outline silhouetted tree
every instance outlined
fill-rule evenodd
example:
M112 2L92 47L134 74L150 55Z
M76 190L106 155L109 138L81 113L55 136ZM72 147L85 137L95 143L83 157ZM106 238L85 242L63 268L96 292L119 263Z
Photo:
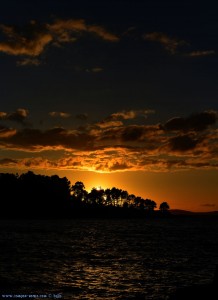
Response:
M59 176L55 175L54 175L50 177L51 185L51 189L48 194L49 194L50 204L53 208L54 206L55 211L59 211L58 210L61 212L64 211L69 208L70 198L71 189L70 185L71 185L69 180L65 177L61 178Z
M121 192L122 206L128 208L128 200L127 202L128 196L128 192L126 190L122 190Z
M156 202L150 199L145 199L145 206L148 211L154 211L154 210L157 206Z
M134 198L134 206L135 208L139 208L142 198L138 196Z
M78 181L73 185L72 185L71 189L73 193L74 196L81 199L82 201L83 199L84 194L85 190L85 187L83 183L84 182Z
M120 204L120 199L122 190L115 187L111 188L111 195L112 205L115 206L119 206Z
M112 204L111 194L111 190L112 189L109 188L105 189L104 193L106 198L105 201L105 202L107 206L111 206Z
M102 205L103 203L103 199L104 191L103 189L99 190L95 189L97 188L92 188L91 192L88 194L87 199L88 197L88 202L93 205Z
M130 207L134 207L135 200L136 196L133 194L129 194L131 195L128 195L127 200L129 208Z
M150 199L144 199L133 194L128 194L127 191L114 187L106 189L99 189L93 188L89 194L86 190L83 182L77 180L73 186L66 177L61 178L57 175L47 176L34 174L31 170L20 175L16 174L0 173L0 217L16 217L29 218L78 216L89 216L92 214L96 216L103 214L114 214L117 216L123 215L134 216L140 216L153 215L153 212L156 207L156 202ZM169 208L167 201L160 204L159 210L165 215Z
M0 215L2 216L6 216L10 215L11 217L15 217L18 215L19 203L19 193L18 178L18 174L2 173L0 173Z
M66 211L69 206L70 196L70 181L66 177L62 178L56 175L50 176L37 175L30 171L23 174L18 178L19 186L19 199L21 214L27 216L57 216L62 214Z
M85 189L85 185L80 181L76 181L74 185L73 184L71 188L72 196L72 206L76 208L83 207L87 204L88 198L87 199L88 193Z
M165 212L169 210L170 208L170 207L167 202L162 202L159 207L160 211Z

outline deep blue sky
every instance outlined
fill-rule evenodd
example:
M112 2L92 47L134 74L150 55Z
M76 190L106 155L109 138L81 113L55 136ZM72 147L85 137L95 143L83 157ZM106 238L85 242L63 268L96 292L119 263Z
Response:
M1 24L19 26L23 29L33 19L39 24L53 23L55 19L83 19L89 24L93 24L104 27L108 31L118 36L120 40L116 43L110 43L87 36L80 39L76 42L63 44L59 48L50 45L43 50L38 57L40 61L40 66L18 66L16 62L22 60L24 56L8 55L4 52L0 52L2 98L4 103L2 109L7 111L22 107L33 109L32 113L40 111L39 106L44 106L43 111L58 110L73 110L77 113L92 112L99 118L99 110L105 114L125 109L142 109L146 108L155 109L160 116L164 112L164 118L168 119L166 113L172 117L180 112L184 114L207 109L216 109L217 81L217 34L218 29L217 12L217 5L209 1L204 3L188 1L41 1L1 1ZM144 35L153 32L163 33L171 39L176 39L185 43L177 47L175 54L169 53L161 43L143 39ZM211 51L211 54L194 57L186 57L193 51ZM103 70L94 76L88 70L94 68L100 68Z

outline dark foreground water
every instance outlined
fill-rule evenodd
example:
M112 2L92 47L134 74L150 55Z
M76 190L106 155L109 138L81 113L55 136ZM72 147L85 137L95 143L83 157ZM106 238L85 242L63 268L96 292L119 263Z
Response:
M34 220L18 221L0 221L0 296L5 299L13 298L38 299L89 299L93 300L108 299L112 300L119 299L125 300L132 299L168 299L168 295L178 286L186 286L197 283L208 283L212 282L215 266L218 262L218 219L214 217L178 217L170 219L126 220L98 220L94 219L38 221Z

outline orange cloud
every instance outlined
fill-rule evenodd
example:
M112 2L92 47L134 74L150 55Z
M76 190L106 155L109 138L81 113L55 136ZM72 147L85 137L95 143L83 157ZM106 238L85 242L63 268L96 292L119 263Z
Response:
M0 148L9 149L16 154L17 150L22 151L24 156L26 152L32 153L33 157L19 160L12 157L20 167L24 168L28 166L35 168L50 168L61 169L90 170L100 172L111 172L129 170L146 170L154 172L172 170L182 170L194 168L218 168L218 130L215 126L217 121L217 113L213 111L201 112L203 113L194 114L186 118L178 117L171 119L164 124L144 125L133 124L128 126L118 120L104 121L87 127L82 129L67 129L58 127L43 131L36 129L29 129L15 130L4 127L0 127ZM6 156L6 160L1 162L1 165L9 163ZM5 114L3 111L0 115L5 119ZM50 150L47 155L45 150ZM50 155L52 150L52 160ZM14 163L10 161L10 165Z
M81 19L76 20L70 19L68 20L57 20L51 24L39 24L38 25L36 21L32 21L27 25L22 28L20 28L13 26L0 25L0 30L3 34L5 38L0 44L0 52L3 52L9 55L20 56L37 57L45 51L46 46L53 45L59 45L63 43L69 43L74 42L84 34L82 33L88 33L93 34L97 36L103 40L110 42L116 42L120 39L115 35L109 32L104 28L100 26L94 25L90 25L86 24L85 20ZM18 62L18 65L29 65L27 64L38 65L39 61L35 60L29 60L25 59L22 61Z
M71 42L76 40L84 32L91 33L96 35L102 39L111 42L115 42L119 41L119 39L117 35L111 33L101 26L95 25L88 25L84 19L79 19L59 20L61 19L57 20L52 24L47 24L47 28L54 38L55 38L60 42Z
M54 112L49 112L49 114L51 117L55 117L68 118L72 115L71 114L64 112L60 112L52 111Z
M4 159L1 160L1 165L7 165L19 167L21 169L25 168L42 169L83 170L102 172L135 171L139 170L157 172L165 172L169 170L184 170L200 168L209 169L214 168L218 169L218 162L211 163L208 159L199 158L199 156L194 157L191 153L184 156L178 155L173 157L172 153L161 153L153 155L148 153L145 149L131 149L119 147L112 147L110 148L100 149L83 151L75 150L64 155L64 152L62 158L48 157L47 158L38 156L29 158L12 160ZM33 154L37 156L37 153Z
M95 25L91 25L87 27L88 32L94 33L95 34L103 39L107 41L114 42L120 41L119 40L119 38L117 36L106 31L103 27Z
M51 24L47 24L47 29L48 27L49 31L57 34L58 38L62 36L63 33L74 31L80 32L81 31L85 31L87 30L87 26L84 19L72 19L64 20L60 19Z
M124 111L111 114L112 115L108 118L117 119L131 119L135 118L137 114L135 110L134 112L133 110L131 111Z
M35 23L32 23L23 30L27 33L25 34L18 28L10 26L0 25L0 29L6 37L6 41L0 43L0 51L8 54L18 56L16 55L36 56L40 55L44 50L45 46L49 44L53 39L50 33L38 28ZM30 31L32 35L28 36L28 34Z
M174 38L169 37L167 34L160 32L150 32L152 33L148 33L143 36L144 39L149 41L156 42L160 43L166 50L172 54L175 54L178 48L179 47L185 44L188 44L183 40L181 40Z
M101 128L105 128L114 127L122 126L124 124L120 121L109 121L103 120L105 121L102 121L98 123L96 123L96 127L97 126Z
M146 110L137 110L123 111L114 113L110 115L107 119L123 119L125 120L129 119L133 119L139 116L144 116L145 118L148 114L152 114L156 111L148 109Z
M17 66L39 66L41 63L39 59L35 58L24 58L24 59L17 61Z
M7 113L5 112L0 112L0 119L2 120L6 118L7 117Z
M187 54L187 56L194 57L199 57L212 55L216 53L214 50L206 50L204 51L194 51Z
M14 129L8 128L0 126L0 139L3 138L3 139L8 138L13 136L18 132ZM1 145L1 140L0 143Z

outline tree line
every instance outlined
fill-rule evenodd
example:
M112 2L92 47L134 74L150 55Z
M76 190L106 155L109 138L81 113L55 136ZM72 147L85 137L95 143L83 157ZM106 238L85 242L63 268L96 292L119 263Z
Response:
M104 217L111 216L124 216L135 217L148 215L152 215L156 212L157 204L155 201L130 194L126 191L115 187L104 189L93 187L90 192L86 191L83 182L77 181L72 186L70 181L65 177L61 178L57 175L48 176L35 174L31 171L20 175L8 173L0 173L0 218L42 218L79 217L95 217L100 216ZM162 202L159 206L159 214L164 215L168 213L170 207L167 202Z

